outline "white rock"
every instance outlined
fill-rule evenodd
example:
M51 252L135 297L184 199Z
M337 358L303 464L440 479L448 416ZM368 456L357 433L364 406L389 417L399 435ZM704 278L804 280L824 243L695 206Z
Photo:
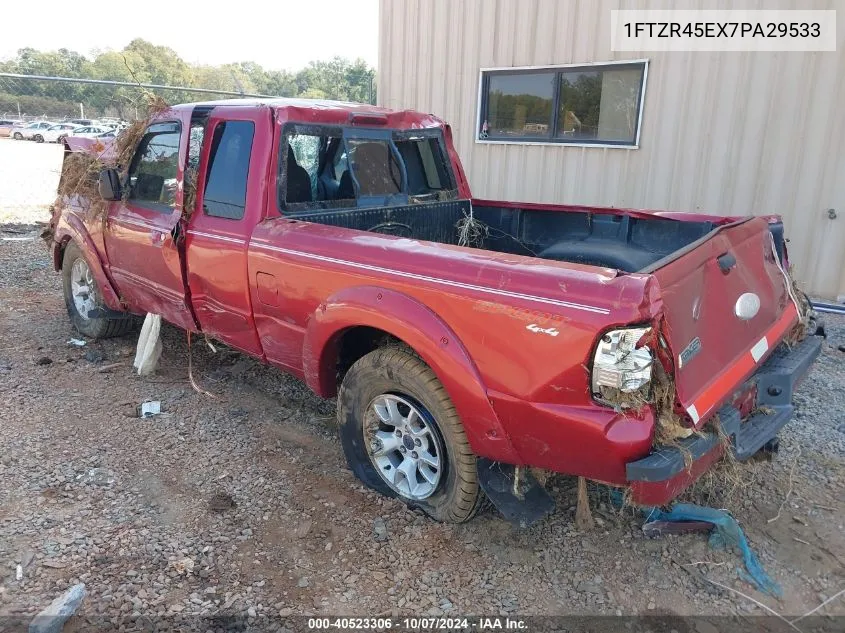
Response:
M86 594L85 585L81 583L72 587L61 596L57 598L33 619L28 628L29 633L59 633L67 619L77 610Z

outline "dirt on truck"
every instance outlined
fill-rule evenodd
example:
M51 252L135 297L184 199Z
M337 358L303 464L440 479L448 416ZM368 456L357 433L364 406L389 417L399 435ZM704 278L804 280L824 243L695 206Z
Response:
M341 443L351 471L367 486L422 510L440 521L461 522L472 518L487 497L510 519L526 525L552 510L543 472L567 473L622 488L634 504L661 505L670 501L727 454L740 461L775 447L779 430L793 417L792 393L821 350L821 338L790 278L784 227L778 217L736 217L474 199L446 124L432 115L335 102L278 99L225 101L180 105L157 111L129 148L71 147L124 158L93 174L84 192L63 190L53 212L50 241L56 269L62 271L67 312L79 332L97 338L126 333L138 315L153 314L190 332L212 338L300 378L321 397L337 397Z

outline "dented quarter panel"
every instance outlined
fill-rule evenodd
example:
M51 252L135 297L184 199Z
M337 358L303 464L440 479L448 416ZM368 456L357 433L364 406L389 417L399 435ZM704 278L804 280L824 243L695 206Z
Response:
M644 301L650 277L639 275L618 275L615 271L437 244L284 219L263 221L255 230L250 243L250 272L270 274L277 280L279 305L270 307L255 301L256 322L268 360L297 373L325 397L334 395L336 356L333 350L334 338L351 325L365 325L389 331L416 349L435 370L455 402L476 451L489 457L513 463L514 457L501 449L498 439L487 449L480 444L500 422L506 436L532 434L518 463L536 461L537 446L546 445L544 466L566 471L570 455L558 444L569 406L577 417L588 411L594 433L608 433L619 416L593 402L588 390L589 374L587 367L598 333L613 326L650 321L655 305ZM624 470L624 458L632 452L642 451L644 438L650 437L651 421L639 421L636 434L618 434L618 442L627 446L602 478L609 481ZM472 396L473 406L464 405L467 377L481 389L509 397L507 410L499 413L494 399L492 412L477 391ZM609 464L606 443L584 452L600 471ZM466 350L465 361L446 361L451 349ZM545 404L555 404L554 415L542 409Z
M513 443L517 451L530 465L620 485L626 482L625 464L649 453L652 443L655 419L651 408L646 407L637 412L617 412L591 402L582 404L561 404L554 402L528 402L491 389L489 394L496 412L505 427L510 430Z
M432 369L444 385L465 427L472 448L479 455L513 463L522 463L488 400L484 383L472 359L455 332L433 311L408 294L381 286L352 286L341 289L319 304L307 322L303 349L309 351L303 355L306 382L318 393L329 394L335 390L338 339L349 328L364 324L383 330L408 344Z

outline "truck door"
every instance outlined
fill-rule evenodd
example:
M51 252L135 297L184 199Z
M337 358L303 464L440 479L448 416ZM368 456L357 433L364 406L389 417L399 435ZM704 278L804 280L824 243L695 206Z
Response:
M267 168L270 163L273 131L269 108L220 107L214 110L206 124L197 183L197 203L187 231L187 273L192 303L202 331L242 351L261 356L263 352L255 328L250 295L247 253L249 238L254 227L262 219Z
M122 300L135 310L159 314L166 320L185 329L197 329L186 299L176 229L182 211L184 166L187 153L187 142L190 112L172 110L173 119L155 122L148 126L129 165L127 191L123 200L110 202L104 239L111 271Z

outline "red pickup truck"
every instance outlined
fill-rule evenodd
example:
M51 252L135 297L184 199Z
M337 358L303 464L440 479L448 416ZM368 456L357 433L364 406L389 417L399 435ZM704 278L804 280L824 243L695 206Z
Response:
M62 272L68 313L79 332L96 338L126 333L140 314L154 313L178 327L205 334L303 379L320 397L337 397L339 433L350 468L366 485L421 509L440 521L470 520L486 495L511 519L529 523L551 508L537 470L576 475L629 489L636 504L666 504L730 449L742 460L773 444L793 412L792 391L820 352L821 338L812 334L789 346L781 343L806 314L789 278L782 224L777 217L731 217L473 199L447 124L432 115L343 103L280 99L223 101L174 106L151 120L129 164L99 173L102 218L90 213L91 201L68 195L58 199L52 219L54 264ZM665 444L667 419L676 425Z

